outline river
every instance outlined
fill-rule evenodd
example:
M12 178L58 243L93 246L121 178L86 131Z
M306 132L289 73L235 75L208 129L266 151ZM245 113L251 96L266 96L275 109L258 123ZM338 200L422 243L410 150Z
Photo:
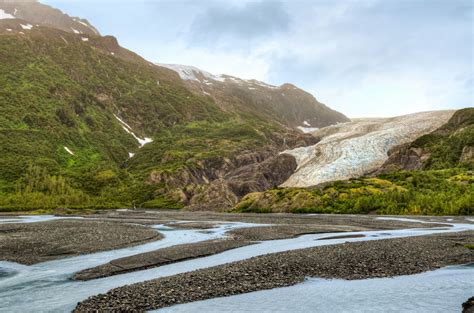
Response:
M474 224L454 224L450 227L445 227L383 231L369 231L345 233L345 235L365 235L360 238L332 239L323 240L327 237L341 235L341 233L333 233L306 235L291 239L268 241L227 251L219 254L162 266L161 267L83 282L70 280L74 273L84 269L97 266L118 258L180 244L196 242L224 237L227 231L235 228L255 226L257 224L235 223L225 222L210 231L188 230L176 230L160 225L152 226L165 235L162 240L133 247L73 257L26 266L10 262L0 262L0 312L67 312L72 310L78 302L88 297L124 285L237 261L264 254L317 246L359 241L375 240L426 235L431 234L474 230ZM201 310L208 312L237 311L258 312L265 311L304 312L318 310L322 312L369 312L367 308L380 308L380 302L393 307L394 313L404 309L396 304L403 302L404 298L395 302L397 291L405 296L408 287L418 289L420 297L424 294L435 299L444 295L443 283L450 292L465 298L456 300L457 307L474 289L473 280L474 269L470 267L455 267L417 275L405 276L389 279L375 279L352 281L310 279L303 284L291 287L257 292L233 297L221 298L177 306L162 311L185 312ZM2 222L20 222L24 220L31 222L39 222L55 218L46 217L24 218ZM414 284L420 277L426 280L426 283ZM418 298L415 294L412 299L406 299L410 304ZM386 300L378 296L390 295ZM468 277L468 283L461 277Z

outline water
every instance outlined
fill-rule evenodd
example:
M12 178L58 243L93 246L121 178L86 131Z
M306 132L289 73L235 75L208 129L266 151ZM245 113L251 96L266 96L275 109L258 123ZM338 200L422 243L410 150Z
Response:
M0 224L24 223L30 223L41 222L57 220L62 219L82 219L82 217L69 217L65 216L43 215L28 215L26 216L16 216L12 218L0 218Z
M209 231L183 230L175 230L161 225L153 226L166 236L162 240L133 247L79 256L27 266L9 262L0 262L0 312L67 312L72 310L78 302L98 293L103 293L113 288L129 284L237 261L264 254L317 246L350 242L417 236L439 233L454 232L474 229L474 224L452 224L452 227L441 227L429 229L410 229L387 231L344 232L344 236L362 234L363 238L349 238L318 240L333 236L340 236L342 233L333 233L306 235L296 238L263 242L253 245L235 249L211 256L166 265L156 268L84 282L70 280L74 273L84 269L97 266L108 262L114 259L185 243L190 243L223 237L227 231L235 228L257 226L256 224L234 223L222 223L216 228ZM338 284L342 289L346 282ZM302 301L300 296L297 301Z
M419 274L392 278L380 278L351 281L337 280L309 279L304 283L289 287L273 289L179 305L155 311L160 313L201 312L211 313L230 312L290 312L294 313L321 312L352 312L369 313L388 312L399 313L403 312L434 313L460 312L462 303L474 294L474 266L456 266Z

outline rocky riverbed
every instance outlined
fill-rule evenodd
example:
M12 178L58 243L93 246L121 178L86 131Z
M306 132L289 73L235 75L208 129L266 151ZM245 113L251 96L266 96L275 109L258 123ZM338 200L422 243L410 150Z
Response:
M77 305L75 312L94 311L143 311L165 307L176 304L287 286L303 282L306 277L339 278L349 280L414 274L448 265L474 262L474 251L468 248L474 241L474 231L460 233L349 243L290 251L265 255L246 260L135 284L114 289L104 294L93 296Z
M207 241L189 244L178 245L132 256L114 260L106 264L93 268L84 270L75 274L73 279L80 280L88 280L142 270L163 265L182 261L211 255L252 244L253 242L237 240L210 240Z
M140 244L161 239L163 235L151 228L138 225L108 221L77 219L65 219L34 223L22 223L0 224L0 260L15 262L28 265L66 257L116 249Z
M258 214L249 213L247 214L218 213L212 212L189 212L162 210L147 211L139 210L127 210L125 211L105 211L98 214L87 216L89 218L93 218L101 220L126 222L146 225L155 224L167 224L181 228L186 227L186 223L174 223L177 221L182 221L191 222L192 228L207 228L212 227L212 224L224 222L238 222L253 223L271 225L304 225L329 227L333 226L352 227L357 227L360 229L384 229L423 228L446 226L446 223L473 223L461 217L428 217L422 216L416 217L417 220L430 222L430 224L421 222L378 219L379 216L369 215L357 215L315 214L284 214L286 213ZM397 216L398 219L403 216Z

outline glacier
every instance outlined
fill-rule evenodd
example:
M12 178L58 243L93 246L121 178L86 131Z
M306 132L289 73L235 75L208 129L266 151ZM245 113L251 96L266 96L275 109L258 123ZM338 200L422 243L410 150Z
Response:
M430 111L389 118L369 118L355 119L350 122L329 126L312 132L313 135L321 139L317 144L310 146L288 150L281 152L294 156L297 163L297 168L294 174L280 186L285 187L308 187L331 181L344 180L360 176L376 170L381 167L388 158L388 151L395 146L410 142L423 135L432 132L447 122L454 112L450 110L444 111Z

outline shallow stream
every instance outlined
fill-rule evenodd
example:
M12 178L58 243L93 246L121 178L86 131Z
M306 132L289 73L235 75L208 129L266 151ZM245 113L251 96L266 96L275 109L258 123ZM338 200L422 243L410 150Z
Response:
M70 280L74 273L84 269L94 267L108 262L114 259L185 243L191 243L224 237L227 231L236 228L256 226L255 224L235 223L223 223L211 231L187 230L176 230L160 225L153 226L166 236L162 240L133 247L73 257L27 266L9 262L0 262L0 312L67 312L72 310L78 302L88 297L124 285L246 259L255 256L271 253L310 247L350 242L417 236L440 233L474 230L474 224L453 224L449 227L379 231L348 232L343 235L365 235L359 238L323 239L332 236L340 236L342 233L333 233L306 235L297 238L262 242L258 244L235 249L211 256L166 265L156 268L83 282ZM430 297L438 299L446 294L455 294L460 298L474 290L474 267L456 267L417 275L405 276L392 279L375 279L354 281L324 280L311 280L296 286L253 293L233 297L221 298L177 306L163 311L191 312L202 310L207 312L238 311L256 311L304 312L319 310L323 312L362 312L361 307L365 313L368 307L378 308L380 312L380 303L394 306L394 312L400 312L395 300L396 293L406 295L407 287L418 289L420 294L425 293ZM51 219L53 217L35 217L34 222ZM379 295L385 295L389 298L378 299ZM428 286L420 282L426 278ZM456 299L456 304L462 303L463 300ZM441 288L445 283L447 290ZM30 218L26 218L28 222L33 222ZM391 292L393 300L388 296Z

